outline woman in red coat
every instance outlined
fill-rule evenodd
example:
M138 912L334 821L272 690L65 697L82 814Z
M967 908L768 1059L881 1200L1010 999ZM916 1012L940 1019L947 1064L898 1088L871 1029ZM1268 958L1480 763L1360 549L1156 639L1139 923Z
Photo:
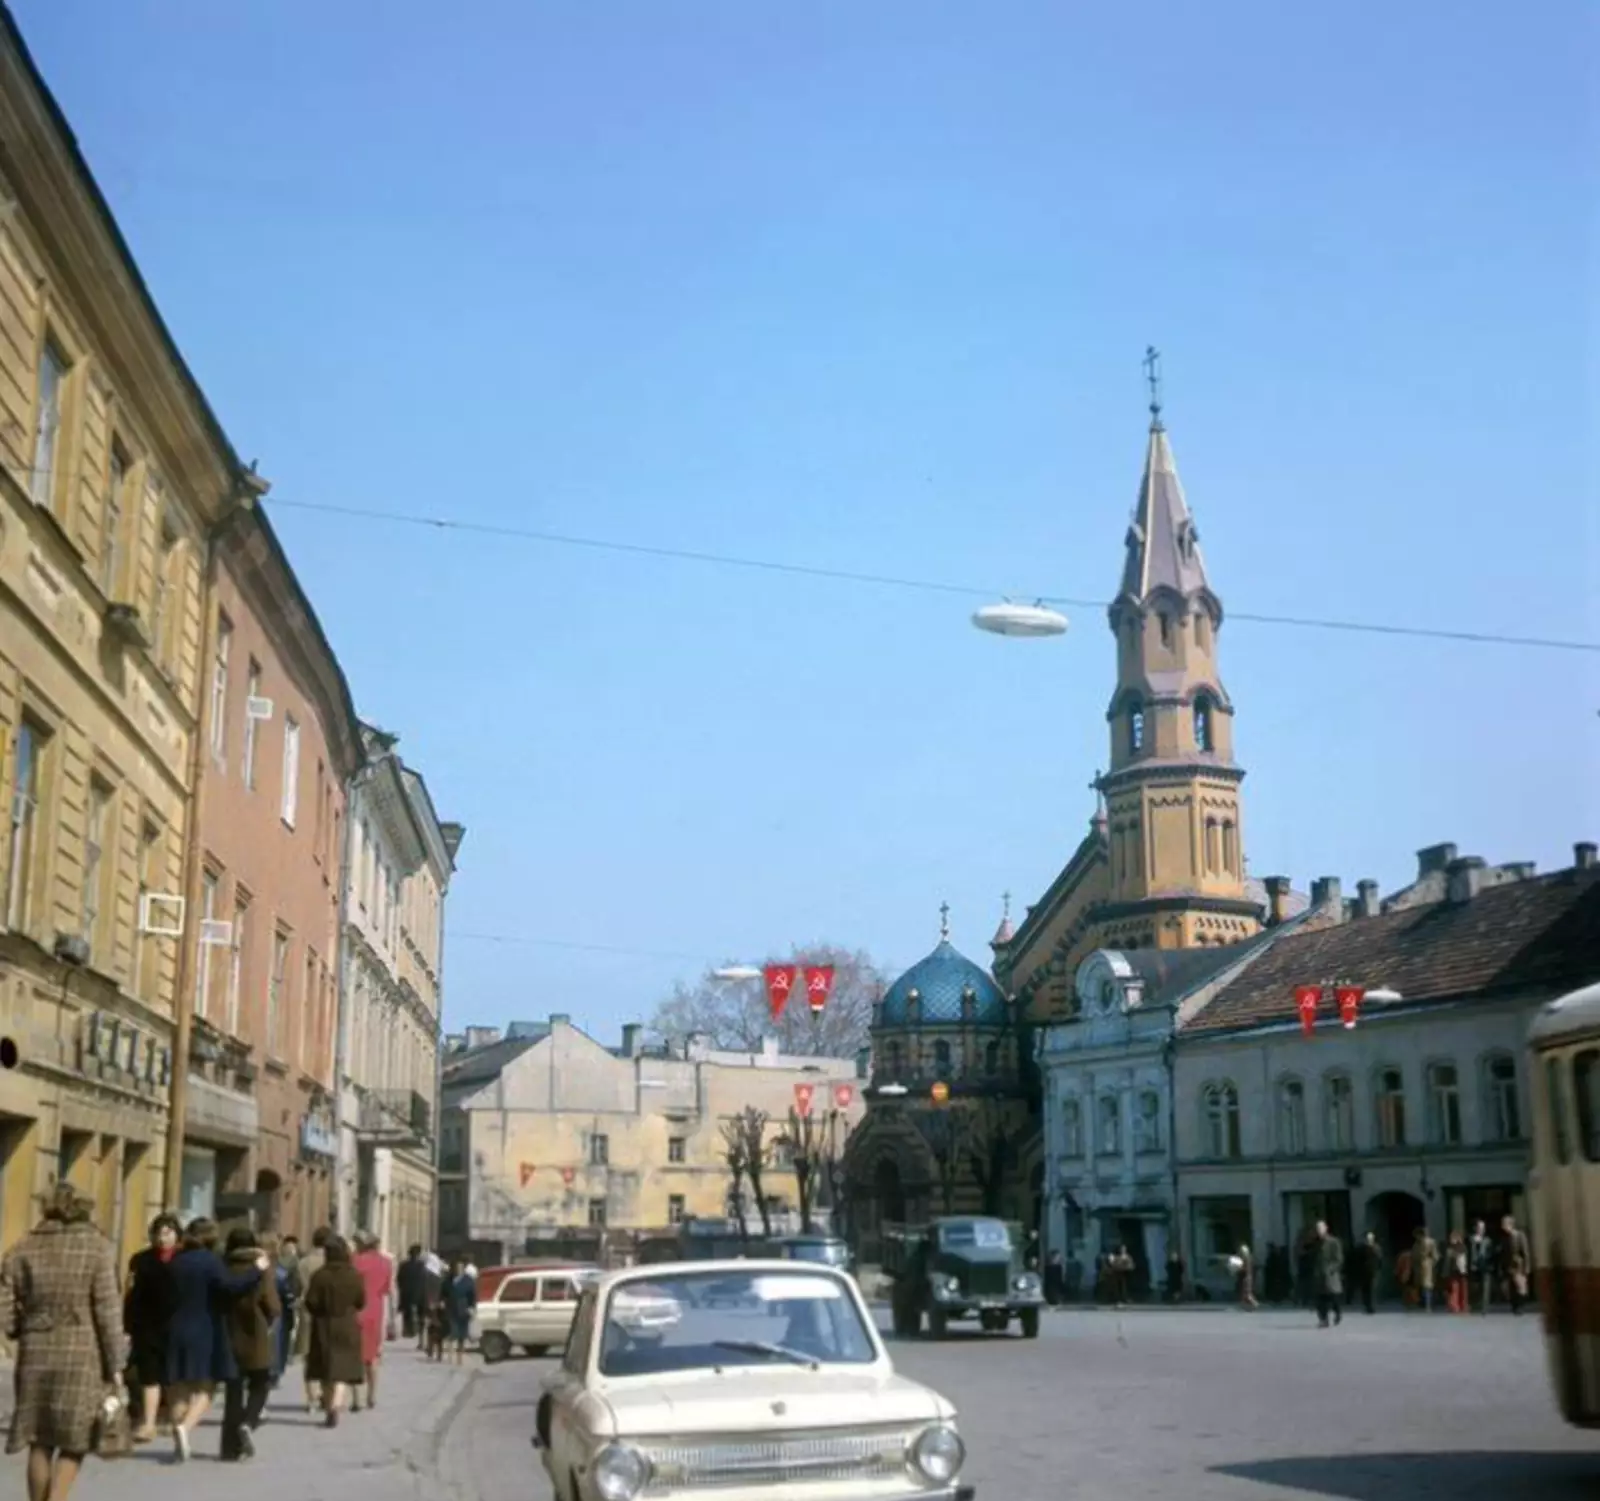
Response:
M380 1248L378 1236L363 1231L356 1236L357 1252L353 1258L353 1264L365 1286L365 1301L359 1317L365 1385L365 1407L375 1407L377 1374L387 1323L389 1302L393 1286L393 1268L391 1260ZM363 1404L358 1396L353 1395L352 1410L359 1411Z

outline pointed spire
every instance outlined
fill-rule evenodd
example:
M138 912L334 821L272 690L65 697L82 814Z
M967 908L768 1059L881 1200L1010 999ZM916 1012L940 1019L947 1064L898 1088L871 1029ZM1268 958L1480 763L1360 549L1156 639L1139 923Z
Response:
M1151 419L1144 472L1126 541L1127 553L1119 596L1143 601L1155 588L1167 587L1187 596L1208 587L1196 526L1187 506L1161 414L1159 355L1153 348L1146 352L1146 370L1151 389Z
M940 930L940 942L948 942L950 938L950 925L949 921L950 907L947 901L942 903L939 910L941 919Z
M1010 917L1011 893L1008 891L1003 894L1003 912L1001 922L991 942L991 947L997 949L1010 942L1016 934Z

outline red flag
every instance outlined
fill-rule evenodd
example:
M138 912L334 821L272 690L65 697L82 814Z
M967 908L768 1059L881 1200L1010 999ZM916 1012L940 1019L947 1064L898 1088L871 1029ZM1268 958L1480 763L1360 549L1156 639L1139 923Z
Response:
M536 1172L536 1165L522 1162L519 1167L519 1178L521 1187L525 1187L534 1176Z
M835 971L832 965L808 966L805 971L805 980L807 1001L813 1014L820 1015L826 1005L834 979Z
M811 1112L813 1103L815 1086L807 1083L798 1083L794 1085L795 1104L799 1114L803 1116L809 1116Z
M563 1181L569 1187L573 1184L576 1174L576 1169L569 1167L561 1169Z
M836 1084L833 1091L835 1108L841 1110L845 1110L849 1108L853 1100L854 1094L854 1087L849 1084Z
M763 972L768 994L773 1021L780 1019L798 977L799 967L795 965L770 964L765 966Z
M1314 1033L1316 1022L1316 1014L1322 998L1322 987L1315 985L1302 985L1295 988L1295 1000L1304 1033L1309 1036Z
M1354 1029L1357 1023L1360 1006L1364 993L1364 987L1345 985L1336 987L1336 996L1340 1018L1345 1029Z

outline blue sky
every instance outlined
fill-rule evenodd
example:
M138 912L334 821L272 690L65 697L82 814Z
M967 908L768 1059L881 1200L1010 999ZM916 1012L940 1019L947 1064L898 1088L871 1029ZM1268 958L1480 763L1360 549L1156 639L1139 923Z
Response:
M909 0L585 4L15 0L14 9L185 352L243 455L257 457L277 496L971 584L982 591L1108 598L1143 457L1145 343L1165 351L1167 422L1217 590L1230 608L1600 640L1600 529L1593 427L1595 124L1588 7L1188 5L932 7ZM707 960L825 938L907 964L931 946L947 898L958 944L982 956L1005 889L1033 901L1083 833L1105 747L1113 648L1102 611L1079 609L1064 640L1012 643L970 629L972 600L393 526L281 508L273 515L368 716L399 733L443 814L469 826L450 909L447 1022L571 1013L605 1038ZM1220 638L1246 780L1245 845L1252 872L1405 881L1422 844L1556 866L1600 830L1600 658L1282 629L1232 622Z

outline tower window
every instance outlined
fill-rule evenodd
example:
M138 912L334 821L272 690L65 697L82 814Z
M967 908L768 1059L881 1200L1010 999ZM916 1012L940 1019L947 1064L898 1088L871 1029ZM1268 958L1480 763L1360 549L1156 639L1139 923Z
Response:
M1194 737L1197 750L1204 752L1214 751L1211 704L1207 699L1201 699L1194 705Z
M1145 726L1142 707L1134 706L1129 713L1129 739L1131 752L1137 753L1143 750Z
M1170 616L1164 613L1158 616L1160 632L1161 643L1164 648L1170 648L1172 641L1172 622Z

